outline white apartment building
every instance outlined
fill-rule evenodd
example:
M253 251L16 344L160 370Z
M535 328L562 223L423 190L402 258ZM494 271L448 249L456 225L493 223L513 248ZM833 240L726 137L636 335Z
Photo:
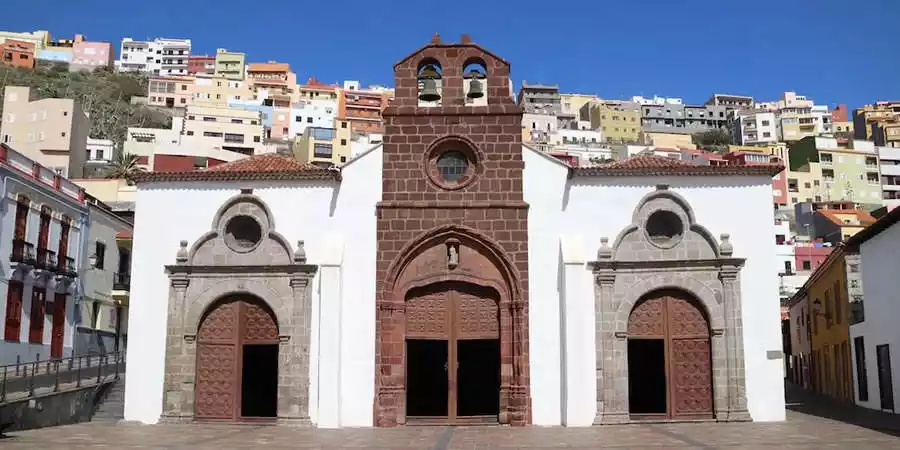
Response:
M124 72L143 72L155 75L188 75L188 61L191 49L191 39L183 39L157 38L151 41L137 41L127 37L122 40L120 50L120 59L115 61L116 70Z
M756 145L771 144L777 142L778 138L776 116L774 112L749 110L742 111L738 110L731 111L731 130L733 142L740 145Z
M646 98L642 96L633 96L631 100L633 102L639 104L643 106L663 106L668 104L671 105L683 105L684 103L682 98L676 98L655 96L651 98Z
M30 88L25 86L6 86L4 90L2 122L0 120L0 142L9 145L37 162L53 169L57 174L74 178L83 176L86 143L90 129L90 121L80 104L71 99L49 98L32 101Z
M900 148L884 147L876 147L880 163L880 176L882 185L883 203L890 211L900 205Z
M301 100L293 104L290 111L291 116L289 129L290 137L296 137L303 136L307 127L328 128L333 126L338 114L338 107L337 100L331 99L312 99L308 100Z
M103 177L109 164L115 157L115 145L113 141L109 139L105 139L87 138L84 175L86 177Z
M776 138L780 141L795 141L810 136L815 136L833 132L833 126L831 114L826 105L815 105L812 99L799 95L794 92L784 92L779 100L770 102L759 102L756 106L756 111L767 111L775 114Z

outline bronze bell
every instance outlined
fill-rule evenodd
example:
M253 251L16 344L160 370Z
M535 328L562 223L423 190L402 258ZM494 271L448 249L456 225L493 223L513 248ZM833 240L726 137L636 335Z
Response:
M484 97L483 87L483 83L476 78L472 78L469 85L469 90L467 94L467 98L474 99Z
M441 95L437 92L436 83L435 79L423 79L423 88L418 96L421 101L437 101L441 99Z
M440 74L437 70L432 64L427 64L422 70L418 77L420 79L436 79L440 78Z

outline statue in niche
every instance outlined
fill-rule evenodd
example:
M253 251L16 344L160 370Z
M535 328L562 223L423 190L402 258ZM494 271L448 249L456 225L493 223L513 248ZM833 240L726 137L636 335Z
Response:
M458 242L452 241L448 241L447 245L448 247L448 269L454 269L459 265Z

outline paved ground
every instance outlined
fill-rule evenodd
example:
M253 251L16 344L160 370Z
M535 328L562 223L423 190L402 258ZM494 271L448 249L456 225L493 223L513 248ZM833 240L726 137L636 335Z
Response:
M395 429L320 430L241 425L191 425L151 426L91 423L14 433L0 443L2 449L213 449L219 450L260 448L333 449L339 448L468 450L475 449L592 449L601 448L624 449L796 449L900 449L900 419L866 412L850 406L804 399L792 399L788 396L793 409L803 409L807 412L788 411L789 420L781 423L636 425L583 428L537 428L515 429L496 427L410 427ZM838 408L842 419L857 425L819 416L832 414Z

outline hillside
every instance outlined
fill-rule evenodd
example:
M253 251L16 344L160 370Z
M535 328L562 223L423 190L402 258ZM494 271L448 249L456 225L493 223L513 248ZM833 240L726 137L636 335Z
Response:
M113 140L119 149L125 138L127 128L136 126L168 128L171 123L171 116L166 111L141 105L130 105L131 96L146 96L148 79L145 75L121 73L102 69L91 73L83 72L69 73L65 67L50 65L41 65L34 71L20 69L0 65L0 116L2 112L3 86L27 86L32 88L32 100L48 98L68 98L80 103L90 117L91 123L90 137Z

